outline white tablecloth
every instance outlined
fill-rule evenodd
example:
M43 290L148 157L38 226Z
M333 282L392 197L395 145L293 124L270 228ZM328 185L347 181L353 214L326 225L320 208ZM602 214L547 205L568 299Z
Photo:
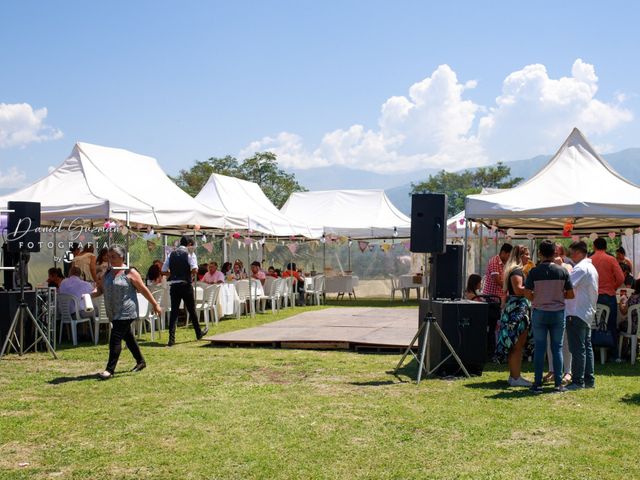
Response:
M420 297L420 289L425 287L426 277L423 275L421 283L414 283L414 274L403 275L399 276L399 286L404 290L405 294L405 299L408 299L410 293L410 289L414 288L418 288L418 297Z
M414 275L410 274L406 274L408 275L403 275L399 276L399 284L400 288L406 288L404 289L413 288L421 288L425 286L425 279L424 275L421 283L414 283Z
M358 285L359 281L358 276L337 276L333 277L325 277L325 293L348 293L353 292L354 288Z
M221 285L220 292L218 298L218 303L220 310L219 310L222 315L235 315L238 302L238 298L235 286L233 283L223 283Z

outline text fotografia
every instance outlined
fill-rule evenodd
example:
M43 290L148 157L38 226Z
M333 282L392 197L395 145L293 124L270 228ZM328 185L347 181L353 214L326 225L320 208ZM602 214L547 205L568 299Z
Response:
M19 219L15 229L9 233L11 241L17 241L24 237L28 232L45 233L58 233L69 232L69 240L73 241L79 239L84 234L91 234L96 235L101 234L116 233L119 229L118 225L113 222L106 221L103 226L86 226L80 217L67 222L67 218L63 218L57 225L47 226L41 226L32 228L32 219L27 217Z

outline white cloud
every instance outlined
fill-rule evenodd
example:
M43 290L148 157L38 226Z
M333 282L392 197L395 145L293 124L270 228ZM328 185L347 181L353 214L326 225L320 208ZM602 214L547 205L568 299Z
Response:
M0 189L16 189L21 187L24 183L26 178L26 174L15 167L11 167L6 171L0 171Z
M550 79L544 65L529 65L506 76L494 106L486 107L464 98L466 91L475 88L476 82L472 80L461 83L449 65L441 65L428 77L410 87L407 96L392 96L382 104L377 128L370 129L358 124L326 133L315 148L309 148L300 136L287 132L253 142L240 152L240 156L248 156L259 150L270 150L277 154L280 165L284 167L303 168L336 165L379 172L411 171L431 167L453 170L490 163L500 160L512 160L555 151L575 125L589 136L593 136L596 143L609 146L604 135L633 118L632 112L620 106L625 99L624 93L618 93L613 104L594 98L599 88L594 66L577 59L573 65L570 77Z
M518 71L511 73L504 81L501 95L497 97L495 106L479 121L478 138L484 149L496 160L509 160L550 153L556 150L574 126L580 128L589 138L593 137L594 143L607 144L606 138L601 137L621 125L634 119L632 113L620 105L625 98L618 93L615 103L606 103L595 98L598 88L598 79L593 66L578 59L573 64L571 77L550 78L543 64L529 65Z
M61 131L44 124L47 114L47 108L33 109L28 103L16 104L10 104L0 103L0 148L19 147L23 147L30 143L59 139L63 135Z

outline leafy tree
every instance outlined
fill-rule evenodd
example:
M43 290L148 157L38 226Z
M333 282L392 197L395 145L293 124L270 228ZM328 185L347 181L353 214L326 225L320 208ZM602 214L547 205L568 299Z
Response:
M520 177L510 178L510 168L500 162L495 166L483 167L472 170L467 169L461 172L447 172L443 170L435 175L430 175L426 181L411 184L411 193L427 192L432 193L446 193L448 197L448 216L452 216L464 209L464 200L467 195L480 193L483 188L512 188L524 179Z
M271 152L259 152L250 157L245 159L239 169L240 174L239 177L258 184L266 195L276 207L281 208L288 198L291 193L298 191L307 191L296 180L294 174L288 174L283 170L278 168L276 155Z
M233 157L228 155L220 158L212 157L205 161L196 161L194 165L188 170L180 170L178 176L171 179L181 188L192 196L196 196L206 183L212 173L216 173L231 176L237 176L239 168L238 161Z
M196 196L205 184L212 173L220 174L234 177L257 183L276 207L281 208L291 193L298 191L307 191L295 180L295 175L287 173L278 167L276 154L270 152L258 152L241 163L231 155L219 158L213 157L205 161L198 161L188 170L180 170L178 176L173 179L175 183L192 196Z

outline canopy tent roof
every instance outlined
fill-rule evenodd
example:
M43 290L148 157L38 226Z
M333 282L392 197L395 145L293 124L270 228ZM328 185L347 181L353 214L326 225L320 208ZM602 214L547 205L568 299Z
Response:
M518 234L526 232L535 234L560 236L566 223L572 223L574 233L599 233L636 227L640 224L640 188L622 177L605 161L599 156L578 129L575 128L551 160L533 177L519 186L495 193L468 195L465 202L466 217L470 219L496 225L500 229L514 228Z
M195 198L201 203L211 208L231 214L237 217L245 218L246 228L250 230L265 232L278 237L301 236L309 238L320 238L323 232L321 226L312 227L304 221L292 220L279 211L266 196L258 184L233 177L217 174L211 174L206 184Z
M57 221L65 218L69 221L77 218L87 221L111 218L126 219L126 214L117 211L129 210L130 222L165 227L185 228L190 225L199 225L205 228L242 228L242 219L205 207L177 186L164 172L155 159L121 149L105 147L86 143L76 143L70 156L58 167L45 177L31 185L13 193L0 198L0 206L4 207L9 200L41 202L42 222Z
M315 223L323 226L324 233L355 238L390 238L394 236L406 237L410 236L410 218L399 211L390 201L383 190L330 190L328 191L296 192L291 195L280 211L288 217L299 220L310 219Z

